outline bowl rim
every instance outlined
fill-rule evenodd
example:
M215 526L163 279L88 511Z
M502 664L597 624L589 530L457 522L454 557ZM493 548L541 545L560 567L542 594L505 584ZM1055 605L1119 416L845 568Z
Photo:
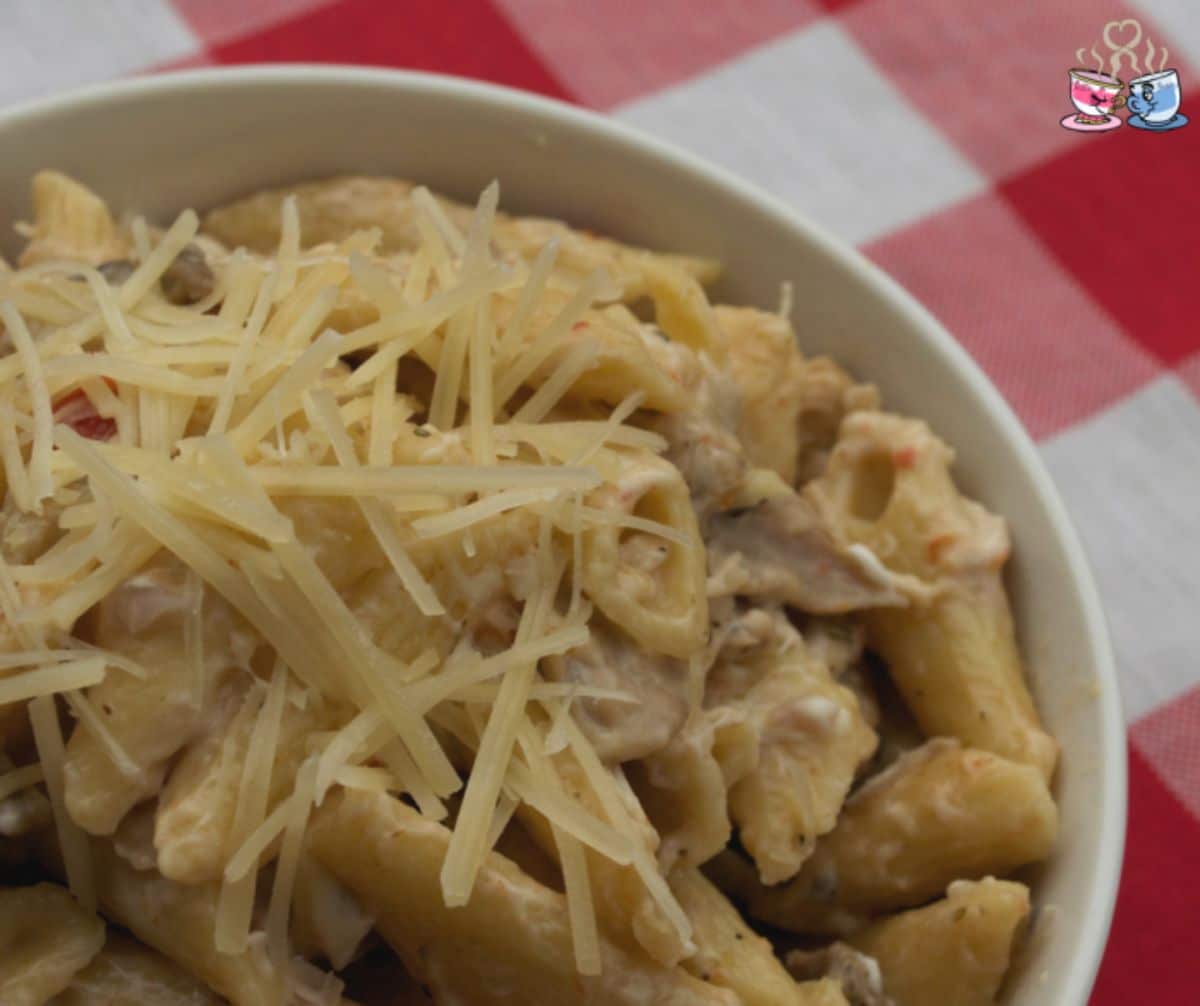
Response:
M1126 731L1115 659L1100 597L1083 545L1037 448L1009 404L962 345L913 295L856 249L757 185L684 149L600 113L559 100L497 84L432 72L328 63L286 63L178 70L92 84L21 102L0 110L0 131L70 108L100 106L112 100L204 90L236 90L247 86L304 87L320 84L386 88L490 104L505 110L601 135L604 139L649 154L669 168L723 189L801 236L843 268L906 319L965 381L978 403L996 423L1028 474L1066 558L1095 658L1100 726L1101 832L1093 877L1097 910L1074 922L1082 929L1082 952L1072 959L1063 978L1066 1002L1084 1004L1093 986L1107 944L1118 890L1125 844L1128 791Z

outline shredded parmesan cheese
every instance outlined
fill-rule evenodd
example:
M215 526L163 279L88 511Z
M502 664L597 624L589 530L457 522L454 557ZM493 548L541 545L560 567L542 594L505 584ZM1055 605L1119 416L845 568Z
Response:
M32 700L29 705L29 713L39 760L43 771L70 889L84 909L94 913L98 907L92 870L92 859L87 837L70 816L65 804L64 785L65 750L54 699L44 695Z
M25 321L10 302L2 302L0 306L0 317L23 364L34 415L34 437L28 472L33 508L41 513L41 501L52 495L53 489L50 478L50 454L53 444L53 411L42 362Z
M7 506L48 513L55 541L10 569L0 557L0 614L13 633L12 651L0 654L0 705L29 701L40 762L0 774L0 799L45 780L71 887L83 904L94 905L88 840L66 813L57 695L107 759L134 784L149 778L144 756L88 692L112 670L151 680L157 669L71 638L76 622L165 550L181 570L179 645L200 736L211 727L226 604L250 686L226 733L217 773L233 807L222 842L212 938L220 954L263 953L294 997L336 1002L338 986L291 960L289 922L309 817L337 787L410 798L424 817L451 829L439 880L446 905L467 906L483 865L522 804L546 819L561 868L575 964L587 976L601 969L599 860L618 864L690 949L690 924L660 872L624 776L603 763L572 716L580 700L637 703L632 693L591 683L543 681L538 662L588 644L593 608L584 591L585 534L614 526L694 549L695 533L645 517L584 503L586 494L621 477L631 454L662 455L668 440L637 425L646 394L634 391L614 409L575 401L600 349L570 330L614 291L606 274L591 269L567 238L546 244L529 264L512 251L494 183L483 192L465 234L424 188L412 191L414 249L382 257L378 227L304 252L298 199L281 200L278 246L271 255L219 249L188 210L162 235L136 220L131 228L138 263L125 281L111 284L92 264L58 262L18 270L0 279L0 320L14 351L0 360L0 455ZM192 304L169 303L159 285L191 242L202 249L215 281ZM372 591L370 576L382 571L409 596ZM263 865L273 857L269 900L256 907ZM564 780L574 759L591 794ZM521 539L533 522L497 518L516 513L536 520L536 541ZM322 722L296 738L295 722Z
M596 272L587 277L576 292L551 321L515 359L507 371L500 377L494 400L495 410L503 408L519 387L526 382L554 351L565 334L579 320L607 283L604 273Z
M246 753L232 822L226 843L227 865L218 899L214 938L217 949L223 953L241 953L247 945L255 887L255 873L248 867L243 875L230 879L228 873L233 854L261 827L266 810L288 679L286 667L277 665L258 713ZM257 694L252 693L246 701L257 701Z
M27 512L32 511L34 504L33 490L20 448L13 409L10 401L0 401L0 457L2 457L6 483L15 503L20 510Z
M379 502L360 497L357 501L365 519L400 580L424 614L430 616L444 614L444 608L431 587L405 552L390 516ZM336 404L329 393L316 390L310 394L312 416L321 427L334 449L335 455L343 467L355 472L360 467L354 447L347 434L336 411Z
M381 469L364 466L351 473L324 466L296 465L285 466L255 465L249 469L254 479L272 495L291 495L343 497L407 495L436 492L450 494L494 491L512 488L562 489L586 491L600 484L601 479L595 469L520 464L502 465L487 468L444 465L399 465Z
M135 307L138 303L160 279L172 262L197 233L199 221L195 212L189 209L182 213L156 246L122 285L118 297L118 303L121 309L127 311Z
M286 804L286 823L283 841L276 867L268 910L266 930L269 956L276 966L281 966L290 958L288 928L292 898L304 835L313 803L317 759L311 756L300 768L292 797Z
M493 495L459 507L447 513L419 518L412 522L412 527L422 539L430 539L463 530L505 512L554 499L558 493L552 489L535 488L531 489L512 489L502 490Z
M536 423L552 410L582 374L591 369L598 355L598 348L590 342L572 348L530 399L523 404L513 416L514 422Z
M107 726L99 712L81 691L66 691L63 696L79 721L82 728L92 735L121 774L132 780L141 780L143 771L126 751L117 738Z
M80 659L60 662L0 678L0 705L25 701L32 698L49 696L59 693L92 686L103 680L105 673L105 661L101 658L84 657Z
M271 299L277 302L281 301L291 293L296 284L301 237L301 228L296 198L294 194L290 194L284 199L281 210L281 234L277 258L279 265L279 283Z
M556 261L559 248L558 239L553 239L540 250L535 260L497 348L498 355L503 359L507 360L514 356L523 344L530 320L543 295L547 278Z

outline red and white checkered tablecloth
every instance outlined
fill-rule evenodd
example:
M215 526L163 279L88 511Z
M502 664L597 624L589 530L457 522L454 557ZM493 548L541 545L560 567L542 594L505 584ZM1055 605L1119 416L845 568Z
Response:
M1093 1000L1097 1006L1200 1004L1200 335L1200 0L1002 0L648 0L123 0L0 0L0 105L120 75L190 66L276 61L340 62L438 70L516 86L589 106L696 151L771 191L859 247L924 301L986 369L1036 438L1091 553L1112 626L1131 731L1129 837L1114 930ZM1066 72L1109 20L1134 17L1180 72L1190 127L1156 137L1126 127L1100 137L1059 129L1066 105Z

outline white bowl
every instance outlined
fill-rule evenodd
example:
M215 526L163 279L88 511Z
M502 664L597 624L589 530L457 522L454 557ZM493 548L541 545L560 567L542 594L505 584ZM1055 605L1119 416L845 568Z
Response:
M430 75L333 67L293 66L181 73L95 87L0 113L0 251L14 252L11 222L27 216L28 178L41 167L57 168L81 178L121 209L133 208L165 219L184 206L205 206L261 187L340 172L399 174L469 199L493 178L500 178L505 208L556 216L639 244L716 256L727 268L718 293L730 301L775 306L783 279L794 284L796 326L805 351L829 353L882 388L889 407L927 419L958 450L960 483L1010 521L1016 548L1010 579L1020 636L1039 708L1063 750L1056 786L1062 825L1057 854L1033 878L1041 911L1033 943L1008 994L1013 1006L1084 1006L1105 944L1122 857L1126 798L1125 740L1114 664L1096 589L1075 532L1034 446L1000 395L952 337L901 288L854 252L765 194L690 155L596 115L509 90Z

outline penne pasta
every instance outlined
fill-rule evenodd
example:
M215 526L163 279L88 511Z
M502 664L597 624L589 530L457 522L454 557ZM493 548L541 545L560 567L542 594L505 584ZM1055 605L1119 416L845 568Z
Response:
M283 1002L285 979L270 966L260 946L235 954L225 954L216 950L213 939L218 889L216 884L182 885L162 877L156 870L137 870L118 855L107 839L92 839L91 845L99 904L104 914L235 1006L261 1006Z
M905 911L876 922L850 938L853 945L876 960L882 972L885 990L898 1006L939 1006L948 1002L968 1006L993 1006L1030 917L1029 890L1022 884L986 878L978 882L958 881L951 884L944 898L924 907ZM936 955L927 951L936 946Z
M220 1006L220 999L200 982L158 953L127 937L110 932L103 947L87 966L75 975L68 988L52 1001L55 1006L133 1006L144 1003L152 1003L156 1006Z
M954 453L921 422L887 414L859 413L846 420L826 472L807 490L849 538L871 549L890 569L919 578L933 590L928 602L896 610L877 609L865 616L871 643L885 660L900 692L927 736L954 736L966 744L1036 766L1047 779L1052 775L1058 747L1041 726L1026 683L1001 572L1010 550L1005 523L960 493L949 475Z
M713 261L631 247L559 222L504 214L497 181L470 208L401 179L346 176L266 191L157 227L58 172L38 173L19 268L0 267L0 467L0 865L36 886L0 891L0 1002L82 1006L155 1000L180 1006L328 1006L364 1002L714 1006L846 1006L884 1001L877 955L898 1002L992 1001L1023 915L1020 886L991 880L1048 856L1058 817L1049 789L1057 750L1032 704L1001 576L1009 547L1003 523L957 491L949 451L920 421L882 413L879 395L826 358L805 359L790 325L791 284L776 313L710 301ZM782 948L834 935L857 942L830 944L781 964ZM937 943L937 964L920 973L912 946ZM802 937L757 934L748 917ZM36 880L67 877L72 895ZM129 933L104 941L104 919Z
M724 890L744 900L750 915L794 932L842 934L883 913L928 901L956 879L1003 875L1048 856L1057 833L1057 809L1037 769L943 739L932 741L896 761L890 768L861 787L848 802L836 827L824 838L794 881L774 888L760 887L735 860L727 857L714 873Z
M105 926L102 920L82 909L65 888L42 882L31 887L0 889L0 1001L9 1006L40 1006L68 988L75 977L99 951L105 940Z
M698 952L684 962L684 968L697 977L735 992L743 1006L796 1006L821 999L799 986L786 971L769 941L752 930L725 896L694 867L677 867L670 875L671 886L693 923Z
M606 941L602 942L602 970L598 976L579 975L574 969L564 896L538 884L496 853L488 856L470 908L446 909L437 886L438 871L450 837L445 827L429 822L394 798L345 790L317 813L310 833L313 854L371 909L380 932L405 962L406 967L440 998L462 997L481 1006L491 1003L559 1001L580 995L614 1005L645 1002L648 996L663 1004L736 1004L736 997L677 970L653 964ZM473 948L469 956L461 953L464 946Z

